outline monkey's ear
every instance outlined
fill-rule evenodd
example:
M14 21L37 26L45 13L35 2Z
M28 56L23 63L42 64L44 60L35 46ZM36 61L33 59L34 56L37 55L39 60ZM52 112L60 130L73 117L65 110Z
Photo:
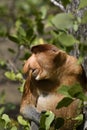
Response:
M54 62L57 67L61 66L65 63L67 58L67 54L63 51L59 51L56 55L54 59Z
M32 53L36 53L40 52L51 51L57 52L58 50L59 49L55 46L51 44L40 44L42 45L37 45L32 47L31 50Z

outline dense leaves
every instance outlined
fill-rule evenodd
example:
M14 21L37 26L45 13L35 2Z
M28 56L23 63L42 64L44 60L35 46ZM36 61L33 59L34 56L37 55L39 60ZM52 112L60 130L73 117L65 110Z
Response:
M72 35L64 33L60 33L62 34L58 35L58 40L63 46L68 47L74 45L75 43L79 43L78 42Z
M87 98L84 93L81 86L78 84L76 84L70 87L71 86L62 86L58 89L58 93L60 93L66 96L60 101L56 107L58 109L63 108L61 107L66 107L71 104L74 100L79 99L82 101L86 101L87 99Z
M40 130L49 130L50 126L54 119L54 114L50 111L45 112L44 114L42 114L40 122Z
M77 44L79 46L80 52L81 54L79 58L78 63L81 63L83 59L84 54L86 54L87 48L87 41L85 36L86 32L86 31L83 30L84 34L80 35L82 31L79 27L80 27L87 23L87 10L83 11L83 16L81 17L79 13L83 9L87 7L87 1L85 0L80 0L80 2L76 9L75 7L74 12L73 12L71 8L67 11L67 5L71 7L69 4L74 1L70 0L60 0L56 8L55 4L52 4L50 0L49 1L39 0L21 0L23 1L17 0L12 0L12 3L9 5L7 1L3 3L2 1L0 4L0 38L2 39L8 38L14 45L15 43L18 48L18 52L16 52L17 50L16 49L8 48L9 53L11 53L14 57L11 63L12 63L15 67L17 62L14 62L21 59L23 64L24 60L28 58L30 54L30 48L31 46L36 44L51 43L56 45L60 48L69 52L74 49L76 52L76 48L73 47ZM63 108L61 107L66 107L72 103L75 99L79 99L82 102L86 101L87 99L82 90L80 85L76 84L77 85L69 86L62 86L58 89L58 93L62 93L65 97L60 101L56 107L58 109ZM22 116L18 116L16 122L14 119L10 119L9 115L3 114L6 107L1 107L0 110L0 130L18 130L20 127L24 130L29 130L30 126L29 122L25 120ZM15 82L18 81L21 85L22 86L18 87L19 91L23 92L23 88L25 80L24 79L21 68L17 67L16 70L14 68L10 63L3 59L0 59L0 68L4 70L6 72L3 74L6 78ZM40 122L40 130L48 130L50 127L55 118L55 116L52 112L48 111L43 114L42 115ZM55 129L59 129L64 123L64 119L63 119L59 117L56 120ZM2 104L4 101L4 95L2 92L0 95L0 103ZM83 118L82 115L78 115L74 120L77 120L82 121ZM20 58L21 49L24 55ZM61 11L61 3L64 8L65 9Z
M85 0L81 0L79 5L79 9L83 8L87 6L87 1Z

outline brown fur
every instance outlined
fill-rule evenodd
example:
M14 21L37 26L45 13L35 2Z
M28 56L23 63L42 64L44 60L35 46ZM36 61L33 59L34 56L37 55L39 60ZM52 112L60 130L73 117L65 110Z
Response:
M31 52L32 50L32 54L31 56L26 62L23 69L24 71L24 73L28 73L28 74L24 88L24 91L21 104L21 111L23 114L23 110L26 105L34 106L37 110L38 111L40 112L44 110L50 110L54 112L56 116L60 117L64 117L65 121L65 125L59 130L73 130L74 121L71 120L71 118L74 118L77 114L78 105L79 101L77 99L66 108L64 106L63 108L58 110L56 109L55 109L57 104L60 100L64 98L64 95L62 95L56 92L57 89L62 85L72 85L76 83L80 83L82 85L84 92L86 87L85 76L82 66L78 64L78 60L72 56L69 55L65 52L50 44L42 44L44 45L39 45L32 47ZM69 117L69 121L68 119Z

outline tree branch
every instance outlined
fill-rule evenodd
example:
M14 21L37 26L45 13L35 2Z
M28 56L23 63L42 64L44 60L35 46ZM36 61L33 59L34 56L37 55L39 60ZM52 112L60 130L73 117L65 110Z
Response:
M53 4L57 6L64 12L66 11L63 5L55 0L50 0Z

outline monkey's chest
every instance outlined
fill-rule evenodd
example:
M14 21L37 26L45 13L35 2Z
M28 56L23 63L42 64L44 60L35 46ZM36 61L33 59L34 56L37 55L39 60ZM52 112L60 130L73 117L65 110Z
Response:
M56 109L56 107L59 101L60 102L64 97L64 96L60 94L57 94L53 93L55 94L51 94L45 95L41 94L38 98L37 103L37 108L39 112L44 111L50 110L51 111L57 116L63 117L66 118L67 117L68 118L72 118L76 116L78 111L79 101L80 100L76 100L71 103L68 107L63 107L60 109Z
M49 110L54 111L52 110L56 109L57 103L61 100L62 100L64 96L59 94L58 95L54 93L43 93L45 94L41 94L38 98L37 103L37 109L40 111L45 110Z

